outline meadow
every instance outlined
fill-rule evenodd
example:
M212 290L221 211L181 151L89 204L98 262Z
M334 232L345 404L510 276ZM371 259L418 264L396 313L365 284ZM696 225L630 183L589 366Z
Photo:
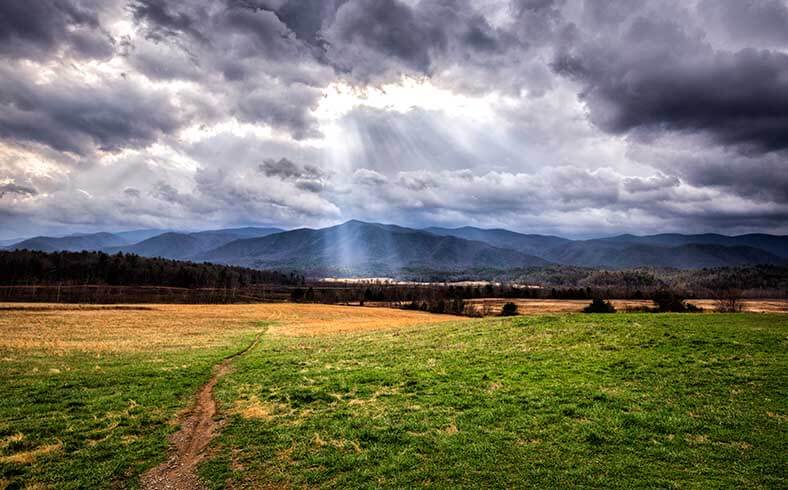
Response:
M660 314L620 313L613 315L552 314L470 320L401 310L315 305L249 305L105 307L0 305L0 487L79 488L136 488L142 475L168 458L168 436L176 432L198 389L210 379L213 365L251 346L215 385L220 426L197 470L209 488L310 487L513 487L532 486L785 488L788 445L788 316L779 314Z

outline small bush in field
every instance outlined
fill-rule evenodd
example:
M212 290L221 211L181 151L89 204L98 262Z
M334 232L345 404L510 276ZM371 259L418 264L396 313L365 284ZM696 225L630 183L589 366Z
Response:
M610 302L600 298L595 298L588 306L583 309L583 312L588 313L615 313L616 311L615 307Z
M700 312L702 309L692 304L686 302L685 297L681 294L673 291L663 290L655 293L652 298L656 306L656 312Z
M518 308L516 304L511 302L509 302L505 304L504 305L501 312L501 316L514 316L518 314Z

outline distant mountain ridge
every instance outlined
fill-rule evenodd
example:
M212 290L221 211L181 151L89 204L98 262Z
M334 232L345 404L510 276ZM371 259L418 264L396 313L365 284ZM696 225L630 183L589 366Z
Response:
M451 229L435 227L425 228L424 230L437 235L446 236L453 236L470 240L482 241L503 248L507 248L534 255L539 255L544 251L571 242L571 240L555 236L532 234L523 234L503 229L483 229L468 226L459 228Z
M216 230L191 233L184 233L170 232L157 235L132 245L111 248L102 250L111 253L123 252L136 254L147 257L160 257L174 259L189 259L236 240L260 237L284 231L278 228L260 228L248 227L243 228Z
M590 267L622 268L647 266L656 267L693 268L732 266L752 264L788 264L788 236L757 234L730 236L714 234L689 235L675 234L663 234L647 236L625 235L587 240L572 240L551 236L521 234L505 230L465 227L455 229L427 228L428 231L465 237L470 236L495 246L525 249L534 255L557 264Z
M315 230L304 228L253 239L241 240L229 243L200 257L203 260L262 268L290 268L331 272L375 275L380 274L395 274L404 267L419 267L449 270L459 270L476 267L508 268L547 265L545 260L513 250L494 247L486 243L449 236L439 236L425 231L391 225L368 223L353 220L337 226Z
M763 250L745 246L730 246L692 243L671 247L639 244L620 246L580 242L574 242L548 251L545 255L549 260L560 264L590 267L627 268L646 266L655 267L665 267L682 269L712 267L736 266L754 264L783 264L786 260Z
M37 236L9 246L8 249L28 249L49 252L64 251L99 250L104 248L125 245L129 243L120 236L111 233L101 232L98 233L60 237Z
M731 247L742 246L764 250L779 257L788 258L788 237L763 234L749 234L734 236L729 236L714 234L683 235L675 234L661 234L646 236L623 235L586 241L590 242L599 242L664 246L675 246L695 244L708 245L718 245Z
M441 271L461 271L473 269L508 269L556 264L599 268L666 267L683 269L761 264L788 264L788 236L753 234L734 236L711 234L690 235L664 234L646 236L624 235L586 240L572 240L556 236L518 233L509 230L466 227L452 229L436 227L421 229L352 220L340 225L319 229L302 228L288 231L271 227L250 227L191 232L147 230L113 233L76 234L63 237L35 237L10 245L8 249L24 248L51 252L61 250L73 251L90 250L131 253L143 256L206 261L260 268L292 269L317 275L397 275L403 268Z

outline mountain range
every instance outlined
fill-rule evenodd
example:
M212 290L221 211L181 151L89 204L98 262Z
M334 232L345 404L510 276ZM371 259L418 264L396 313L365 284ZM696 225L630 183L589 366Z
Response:
M188 259L197 257L219 247L234 241L264 236L285 231L278 228L259 228L250 227L244 228L227 229L189 233L167 232L150 237L137 243L101 249L109 253L115 253L119 252L130 253L148 257L162 257L174 259Z
M259 268L290 268L331 273L372 275L393 274L406 267L445 270L460 270L478 267L501 268L547 265L545 260L519 251L496 247L488 243L451 236L440 236L425 231L397 226L363 222L354 220L340 225L317 230L304 228L270 235L231 242L202 256L205 260L222 263L229 263Z
M668 267L681 269L759 264L788 264L788 236L757 234L730 236L715 234L686 235L682 234L664 234L645 236L625 235L587 240L572 240L556 236L519 233L503 229L486 229L466 227L452 229L435 227L419 229L353 220L339 225L320 229L236 228L186 233L167 230L136 230L131 232L82 234L59 237L35 237L10 245L6 249L26 249L47 251L68 250L97 250L109 253L133 253L143 256L204 261L266 269L293 269L316 275L396 275L404 269L419 269L439 271L464 271L472 269L507 269L557 264L601 268Z

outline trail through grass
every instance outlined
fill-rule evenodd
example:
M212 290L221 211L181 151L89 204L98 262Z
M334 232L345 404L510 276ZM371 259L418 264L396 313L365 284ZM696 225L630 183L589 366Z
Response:
M266 323L273 322L255 349L233 361L234 369L214 387L224 425L198 472L213 488L306 487L591 487L786 488L788 437L788 316L763 314L684 314L546 315L469 321L394 310L303 305L241 305L237 306L153 306L135 310L87 309L0 311L0 488L136 488L141 473L166 459L169 435L177 430L178 417L223 358L246 347Z
M152 462L163 460L167 450L167 435L178 427L172 425L176 412L188 406L196 389L208 380L212 366L250 341L252 332L228 339L227 346L192 352L166 352L102 355L91 353L70 353L54 357L46 353L29 353L23 358L7 352L2 354L0 413L0 472L7 483L35 483L60 488L101 488L115 482L131 481ZM22 455L29 455L23 465L16 462Z
M350 329L368 330L441 321L446 319L418 312L311 305L262 304L258 305L151 305L136 306L16 305L0 306L0 487L81 488L134 488L139 486L139 475L167 458L168 436L178 429L179 415L192 403L196 391L209 380L212 368L228 356L248 346L255 335L274 320L281 335L313 335Z

